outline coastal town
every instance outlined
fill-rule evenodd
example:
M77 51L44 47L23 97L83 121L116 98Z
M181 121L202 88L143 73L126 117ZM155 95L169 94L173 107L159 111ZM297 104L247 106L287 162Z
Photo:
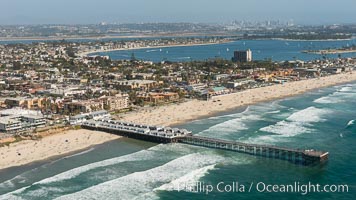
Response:
M197 101L202 103L209 102L215 103L217 109L205 114L226 110L217 97L229 95L238 95L250 90L258 88L267 88L273 86L281 86L300 81L321 79L344 74L352 74L356 65L356 60L352 58L345 58L304 61L297 60L281 62L265 61L252 61L253 52L249 50L235 51L231 60L215 59L205 61L175 62L163 61L159 63L149 61L137 60L133 54L128 60L111 60L109 56L100 56L92 53L122 49L150 48L164 46L187 45L195 45L228 42L228 38L179 38L175 39L161 39L115 42L69 42L65 41L44 43L0 45L0 136L3 145L10 141L15 141L20 138L25 139L37 139L42 133L60 128L65 129L73 128L90 119L100 119L109 117L138 122L147 122L159 125L167 125L182 122L182 119L173 119L169 117L161 122L154 117L141 118L137 113L145 112L156 113L151 110L165 109L170 106L184 105ZM233 101L234 107L254 102L254 100L242 101L247 97L241 97L241 100Z
M356 122L356 0L328 1L322 0L304 1L254 0L248 1L178 0L103 0L99 1L79 0L44 1L40 0L5 0L1 2L0 23L0 200L161 200L294 199L319 200L329 199L352 200L356 197L355 154Z

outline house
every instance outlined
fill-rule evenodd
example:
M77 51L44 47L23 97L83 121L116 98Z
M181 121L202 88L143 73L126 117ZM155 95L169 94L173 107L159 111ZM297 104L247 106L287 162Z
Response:
M138 89L142 91L148 91L148 90L153 88L158 84L156 81L148 80L128 80L124 81L120 81L114 82L113 88L114 87L119 90L125 91L129 91L134 89Z

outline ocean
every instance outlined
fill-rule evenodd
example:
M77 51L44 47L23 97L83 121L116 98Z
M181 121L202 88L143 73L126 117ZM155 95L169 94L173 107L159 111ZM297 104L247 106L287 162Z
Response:
M312 166L300 166L285 161L259 157L238 153L179 144L157 144L129 139L119 139L72 154L22 166L0 171L0 199L42 199L153 199L173 200L186 199L301 199L319 200L324 199L356 199L356 147L355 143L356 139L356 82L317 90L298 96L252 105L203 119L196 120L179 126L190 130L197 135L242 142L275 145L294 148L325 150L330 153L329 162ZM285 191L280 190L276 192L263 190L269 185L307 185L305 184L336 185L347 185L349 192ZM206 191L213 185L213 190Z

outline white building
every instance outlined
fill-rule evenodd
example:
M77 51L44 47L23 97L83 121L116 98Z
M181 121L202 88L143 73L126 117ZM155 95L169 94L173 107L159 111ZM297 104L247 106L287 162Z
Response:
M99 111L89 113L81 114L73 116L70 117L69 122L72 125L80 125L86 121L90 119L99 120L99 119L108 118L111 116L107 111L103 110Z
M17 112L10 114L9 115L8 111L4 111L3 113L0 113L0 132L9 133L16 134L14 133L19 133L34 129L37 127L41 127L45 126L47 122L45 118L39 115L24 114L20 114ZM18 108L17 111L19 111ZM6 115L3 114L6 113Z

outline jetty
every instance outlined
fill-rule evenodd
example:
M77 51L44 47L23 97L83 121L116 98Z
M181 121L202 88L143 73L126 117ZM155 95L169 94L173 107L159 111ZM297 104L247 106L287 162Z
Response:
M90 120L82 123L82 128L107 132L130 138L159 143L180 143L210 148L226 150L269 158L285 160L300 165L311 165L321 163L328 160L329 153L324 151L296 149L268 145L254 144L249 144L240 142L217 139L198 136L193 135L190 130L166 127L144 125L118 121L110 119L102 119L100 120Z

